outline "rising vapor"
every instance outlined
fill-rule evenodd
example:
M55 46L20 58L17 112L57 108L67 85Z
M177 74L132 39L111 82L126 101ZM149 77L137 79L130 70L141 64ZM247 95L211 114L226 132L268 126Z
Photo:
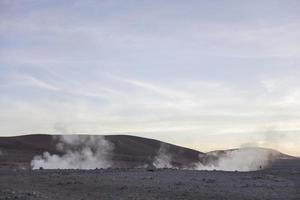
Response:
M225 151L221 151L209 152L204 160L206 162L200 162L197 164L195 169L200 170L210 170L233 171L254 171L263 169L270 165L273 161L280 157L280 153L273 150L261 148L252 148L244 148L232 150Z
M169 152L168 154L167 148L168 148L166 144L162 144L157 152L157 155L154 157L153 164L156 168L174 168L174 167L171 162L172 162L172 156Z
M52 154L45 152L41 155L35 156L31 162L32 169L37 169L41 168L50 169L85 169L106 168L111 167L112 163L109 156L110 153L113 149L113 145L109 142L102 136L96 136L74 135L65 135L61 136L55 136L60 141L56 147L60 154Z

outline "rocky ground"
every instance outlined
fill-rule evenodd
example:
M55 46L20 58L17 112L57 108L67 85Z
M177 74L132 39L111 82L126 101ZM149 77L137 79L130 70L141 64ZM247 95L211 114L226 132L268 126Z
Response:
M116 200L131 199L182 199L186 200L193 199L202 199L206 200L211 199L247 200L264 199L264 200L289 199L300 200L300 160L294 160L284 160L278 161L270 168L265 170L253 172L238 172L204 171L181 170L165 169L110 169L78 170L0 170L0 199L37 199L42 200L51 199L60 200L70 199L74 200L89 199L99 199L103 200L110 199Z

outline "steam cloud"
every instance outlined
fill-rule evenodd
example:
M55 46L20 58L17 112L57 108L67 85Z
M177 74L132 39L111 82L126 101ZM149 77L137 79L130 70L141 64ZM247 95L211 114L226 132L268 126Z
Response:
M266 167L273 161L280 156L279 152L273 150L260 148L240 148L242 149L231 150L224 152L214 152L208 153L208 159L206 162L202 163L199 162L196 167L197 170L211 170L234 171L253 171L260 170Z
M51 155L49 152L44 152L43 155L35 156L31 162L31 167L34 169L44 168L47 169L85 169L106 168L110 167L112 163L108 156L113 149L113 145L103 138L105 137L99 136L70 135L64 135L62 136L56 136L59 141L56 147L58 151L62 152L61 156L56 154Z
M280 153L274 150L255 147L247 147L233 150L223 151L218 151L210 152L205 155L201 154L199 157L199 162L192 167L185 168L185 169L202 170L209 170L232 171L252 171L261 170L267 167L275 160L280 157ZM172 164L172 160L173 156L167 150L167 145L162 145L157 153L157 155L154 159L153 164L156 168L178 168Z
M172 159L172 155L167 152L167 145L161 145L160 149L158 150L157 154L154 158L153 162L153 166L155 166L157 168L174 168L172 164L171 163Z
M56 148L59 153L51 155L49 152L45 152L41 155L35 156L31 163L31 167L34 169L44 168L45 169L84 169L107 168L113 166L112 160L110 159L113 149L113 145L102 136L76 135L64 135L60 136L55 136L58 141ZM248 147L239 149L224 151L218 151L210 152L204 155L202 153L199 158L199 162L194 164L193 166L185 169L204 170L240 171L251 171L260 170L266 167L281 155L279 152L273 150L255 147ZM152 164L156 168L179 168L171 164L173 163L174 157L171 152L168 151L168 144L162 144L157 152L157 154L154 158Z

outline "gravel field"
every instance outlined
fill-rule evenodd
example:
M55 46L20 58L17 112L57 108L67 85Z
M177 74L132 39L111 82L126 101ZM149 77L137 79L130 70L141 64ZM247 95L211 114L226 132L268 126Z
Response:
M0 170L0 199L38 199L42 200L47 199L63 200L68 199L80 200L87 199L99 199L103 200L110 199L116 200L131 199L171 199L169 200L184 199L186 200L193 199L239 200L238 199L248 200L262 199L266 200L287 199L300 200L300 161L296 159L294 160L284 160L278 161L270 168L265 170L253 172L234 172L179 170L169 169L105 169L83 170Z

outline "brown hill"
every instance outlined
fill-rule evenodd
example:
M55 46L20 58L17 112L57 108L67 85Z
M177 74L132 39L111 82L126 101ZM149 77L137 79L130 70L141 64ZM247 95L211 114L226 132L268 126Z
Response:
M104 151L105 157L109 159L110 167L119 168L130 168L137 167L152 166L159 161L159 167L165 167L190 168L196 166L199 162L206 166L210 166L215 165L217 168L220 160L230 158L233 152L241 150L239 149L220 150L204 153L194 150L178 146L152 139L126 135L109 135L105 136L93 135L70 135L66 136L52 135L23 135L25 136L5 137L0 137L0 168L24 168L26 169L31 168L31 162L35 156L41 155L45 152L49 152L50 158L57 158L50 156L57 155L61 158L58 162L64 162L67 157L60 157L71 151L70 156L74 156L74 153L80 152L76 162L81 162L82 156L88 155L89 151L83 151L87 148L93 152L102 151L102 148L108 148L100 142L104 139L105 143L109 143L109 149ZM252 157L264 155L271 156L270 160L278 159L293 159L293 157L283 154L275 150L255 147L256 148L249 148L256 151L247 153L242 152L236 156L241 156L244 158L251 156ZM87 162L97 162L98 156ZM102 159L103 151L99 159ZM62 144L64 144L62 149Z
M157 140L127 135L109 135L103 137L113 145L112 151L108 152L110 157L114 164L112 167L136 167L146 165L151 165L162 147L164 148L164 153L170 157L171 164L178 167L186 167L194 163L199 161L199 155L204 155L202 152L166 143ZM0 156L0 168L30 168L30 163L34 156L41 155L45 152L52 154L62 155L64 152L59 150L57 146L60 141L58 136L46 135L23 135L25 136L5 137L0 137L0 151L2 152ZM100 136L92 136L95 137L102 137Z

